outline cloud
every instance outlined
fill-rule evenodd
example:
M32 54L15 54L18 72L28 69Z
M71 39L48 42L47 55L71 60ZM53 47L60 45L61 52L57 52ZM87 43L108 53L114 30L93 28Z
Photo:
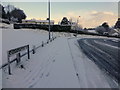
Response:
M115 24L118 18L118 17L115 13L106 11L100 12L94 10L92 11L70 11L63 14L59 13L55 14L56 15L52 15L51 14L52 18L50 18L54 20L56 24L61 21L63 17L67 17L68 19L72 19L72 21L76 22L78 18L79 21L79 24L83 26L81 27L91 28L92 27L96 27L100 25L104 22L108 22L109 25L112 26ZM78 17L81 16L80 18Z
M99 12L95 11L97 12L90 12L89 14L90 18L88 19L87 17L85 21L84 20L84 25L91 27L95 27L98 26L104 22L108 22L109 25L112 26L114 25L117 19L117 15L112 12Z
M115 13L106 11L100 12L96 11L92 11L86 12L80 11L82 12L69 12L66 14L68 18L72 18L72 20L76 22L78 18L79 20L79 24L80 24L84 27L88 27L86 28L91 27L96 27L100 25L104 22L109 22L107 23L111 26L113 26L117 20L118 17ZM78 16L81 16L79 19Z

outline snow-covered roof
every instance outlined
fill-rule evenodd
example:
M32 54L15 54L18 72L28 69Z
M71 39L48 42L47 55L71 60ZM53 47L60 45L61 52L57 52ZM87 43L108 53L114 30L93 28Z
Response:
M28 22L49 22L49 20L38 20L32 19L30 20L23 20L21 21ZM54 22L54 20L50 20L50 22Z

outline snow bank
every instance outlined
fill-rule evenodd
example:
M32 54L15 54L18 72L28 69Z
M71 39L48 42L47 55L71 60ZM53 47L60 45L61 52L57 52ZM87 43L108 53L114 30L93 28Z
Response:
M94 34L98 33L94 30L86 30L91 33L96 33Z
M19 29L15 30L16 29L2 29L2 46L3 44L2 49L2 62L3 60L2 64L3 64L7 62L7 52L8 50L23 46L28 44L30 45L30 49L34 48L33 47L33 45L37 46L41 45L42 41L46 41L48 38L48 33L44 31L43 33L43 31L39 32L38 30L34 30L22 29L24 30ZM43 34L40 34L41 33Z
M1 23L0 21L0 28L1 28L5 29L3 28L10 29L11 28L12 29L13 28L13 24L9 24Z

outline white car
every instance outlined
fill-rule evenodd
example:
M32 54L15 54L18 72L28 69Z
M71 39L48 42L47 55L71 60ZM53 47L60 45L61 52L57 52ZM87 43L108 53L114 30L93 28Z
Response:
M119 34L118 33L114 33L114 34L111 35L113 36L119 36Z

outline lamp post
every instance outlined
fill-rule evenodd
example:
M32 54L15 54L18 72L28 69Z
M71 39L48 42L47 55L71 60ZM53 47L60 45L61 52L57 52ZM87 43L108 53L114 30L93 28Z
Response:
M79 27L78 26L80 15L77 19L77 35L78 33L78 29Z
M48 5L48 11L49 23L49 41L51 39L50 30L50 0L49 0Z

